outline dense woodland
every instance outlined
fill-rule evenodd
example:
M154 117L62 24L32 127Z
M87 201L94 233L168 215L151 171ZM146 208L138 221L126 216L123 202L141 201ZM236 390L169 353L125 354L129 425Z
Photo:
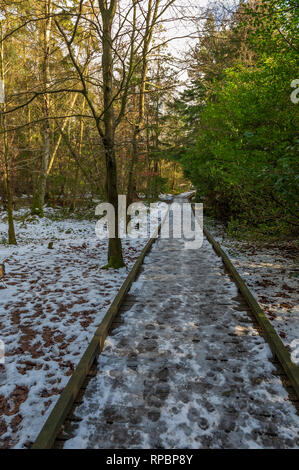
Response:
M96 197L111 203L117 208L117 194L127 194L128 205L142 193L151 202L162 192L177 193L194 186L199 200L205 202L206 212L225 222L232 234L253 232L257 236L294 236L298 228L298 109L296 90L291 85L298 77L298 6L295 0L253 0L235 5L217 2L206 7L195 8L177 0L0 0L0 75L5 93L0 109L0 135L1 201L7 213L9 243L17 243L12 217L17 199L24 195L29 198L32 215L42 217L44 205L62 206L72 213ZM121 240L117 238L109 240L108 267L123 266ZM189 34L190 44L187 53L177 57L171 46L172 39L180 37L185 41Z
M232 13L219 8L206 22L197 44L189 53L189 67L192 84L173 102L170 117L174 122L179 118L181 125L179 132L175 127L173 156L182 164L186 176L191 179L205 205L206 210L226 223L231 234L252 235L256 237L269 237L294 236L298 228L298 188L299 150L298 127L299 109L297 91L291 87L298 87L298 60L299 44L298 37L299 11L297 1L264 0L256 2L243 2Z

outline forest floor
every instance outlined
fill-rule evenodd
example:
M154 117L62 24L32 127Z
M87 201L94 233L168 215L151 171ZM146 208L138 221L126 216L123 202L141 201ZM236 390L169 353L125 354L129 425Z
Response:
M271 322L276 331L291 354L293 362L299 364L299 305L298 282L299 274L298 251L290 241L247 241L237 240L228 236L223 225L216 222L210 218L206 218L204 223L229 256L239 273L245 281Z
M43 219L28 216L28 209L23 208L15 212L15 224L18 246L9 246L4 243L0 244L0 262L5 264L6 272L3 284L0 279L0 338L5 344L5 364L0 365L0 448L20 448L28 446L36 437L87 346L112 301L145 244L146 238L123 240L123 248L126 267L116 271L98 269L107 263L107 240L97 239L95 232L95 220L78 220L74 218L63 219L60 210L47 208ZM5 238L7 233L6 215L3 211L0 215L0 240ZM53 242L53 249L48 248L49 242Z

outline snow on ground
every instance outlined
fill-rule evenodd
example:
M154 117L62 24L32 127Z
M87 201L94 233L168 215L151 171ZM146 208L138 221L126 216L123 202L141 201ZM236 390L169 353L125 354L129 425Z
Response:
M173 195L169 194L160 194L159 197L160 200L165 201L171 201L173 197Z
M219 224L206 220L207 227L226 252L263 309L266 313L273 326L283 342L291 353L293 361L299 365L299 309L298 280L299 274L298 261L292 249L285 246L279 246L267 244L266 246L251 243L232 239L226 235L224 227Z
M104 270L98 269L107 263L107 241L96 238L95 229L96 220L59 219L57 210L46 209L46 216L42 219L26 217L27 209L20 209L16 214L16 232L19 246L9 246L2 243L8 231L4 212L0 213L0 263L5 262L6 273L3 284L0 279L0 339L5 343L5 364L0 366L0 448L23 448L35 439L88 344L105 313L145 243L145 238L122 240L126 267L120 270ZM153 223L157 223L157 211L151 215ZM47 247L52 240L53 250ZM161 212L165 211L165 205L161 204Z

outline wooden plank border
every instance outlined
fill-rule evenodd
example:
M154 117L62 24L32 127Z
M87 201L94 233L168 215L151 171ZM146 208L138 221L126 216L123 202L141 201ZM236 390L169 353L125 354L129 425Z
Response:
M299 398L299 368L291 359L291 355L283 343L257 301L238 272L226 253L223 250L218 242L214 238L210 232L203 226L203 232L206 237L213 247L216 253L221 257L226 268L233 278L239 290L243 296L254 315L259 325L264 333L266 339L274 355L276 356L284 370L292 385L298 398ZM189 200L193 197L192 195Z
M153 236L149 239L136 261L113 301L96 331L92 339L75 369L39 434L32 446L31 449L50 449L53 445L62 425L64 422L73 404L96 357L102 352L107 335L115 317L117 315L126 295L137 276L145 257L148 253L156 240L169 213L172 200L162 222L156 230Z

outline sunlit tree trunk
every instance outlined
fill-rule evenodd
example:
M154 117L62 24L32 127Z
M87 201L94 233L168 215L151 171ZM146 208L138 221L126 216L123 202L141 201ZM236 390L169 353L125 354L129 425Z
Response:
M7 200L8 231L8 244L17 244L16 239L14 226L13 213L13 198L12 194L11 173L11 163L9 155L8 137L6 129L6 115L1 113L0 118L0 127L2 135L2 143L1 147L3 157L4 177L4 184ZM0 79L3 85L5 91L5 81L4 58L4 52L3 31L2 22L0 19L0 37L1 41L0 50ZM4 99L4 103L0 103L0 108L2 112L6 112L5 97Z
M175 162L172 166L173 173L172 178L172 184L171 188L173 192L174 191L176 183L176 164Z
M157 0L153 6L153 0L148 0L146 23L142 53L141 72L139 88L139 93L138 114L137 121L134 126L132 148L132 158L130 163L128 179L127 200L128 207L133 201L134 196L136 193L136 184L135 169L140 149L140 141L142 129L144 125L145 107L146 81L148 69L148 58L149 50L153 35L154 29L156 25L157 17L160 4L160 0Z
M50 154L51 134L49 117L50 113L50 98L49 94L43 94L43 102L44 118L42 132L42 137L43 141L41 159L41 167L37 182L32 205L32 213L43 216L43 208L45 200L47 176L50 158ZM44 0L44 14L48 16L44 23L41 24L41 30L40 34L42 45L42 55L40 67L41 69L41 79L44 89L49 88L50 78L50 45L52 21L51 15L52 9L52 0Z

